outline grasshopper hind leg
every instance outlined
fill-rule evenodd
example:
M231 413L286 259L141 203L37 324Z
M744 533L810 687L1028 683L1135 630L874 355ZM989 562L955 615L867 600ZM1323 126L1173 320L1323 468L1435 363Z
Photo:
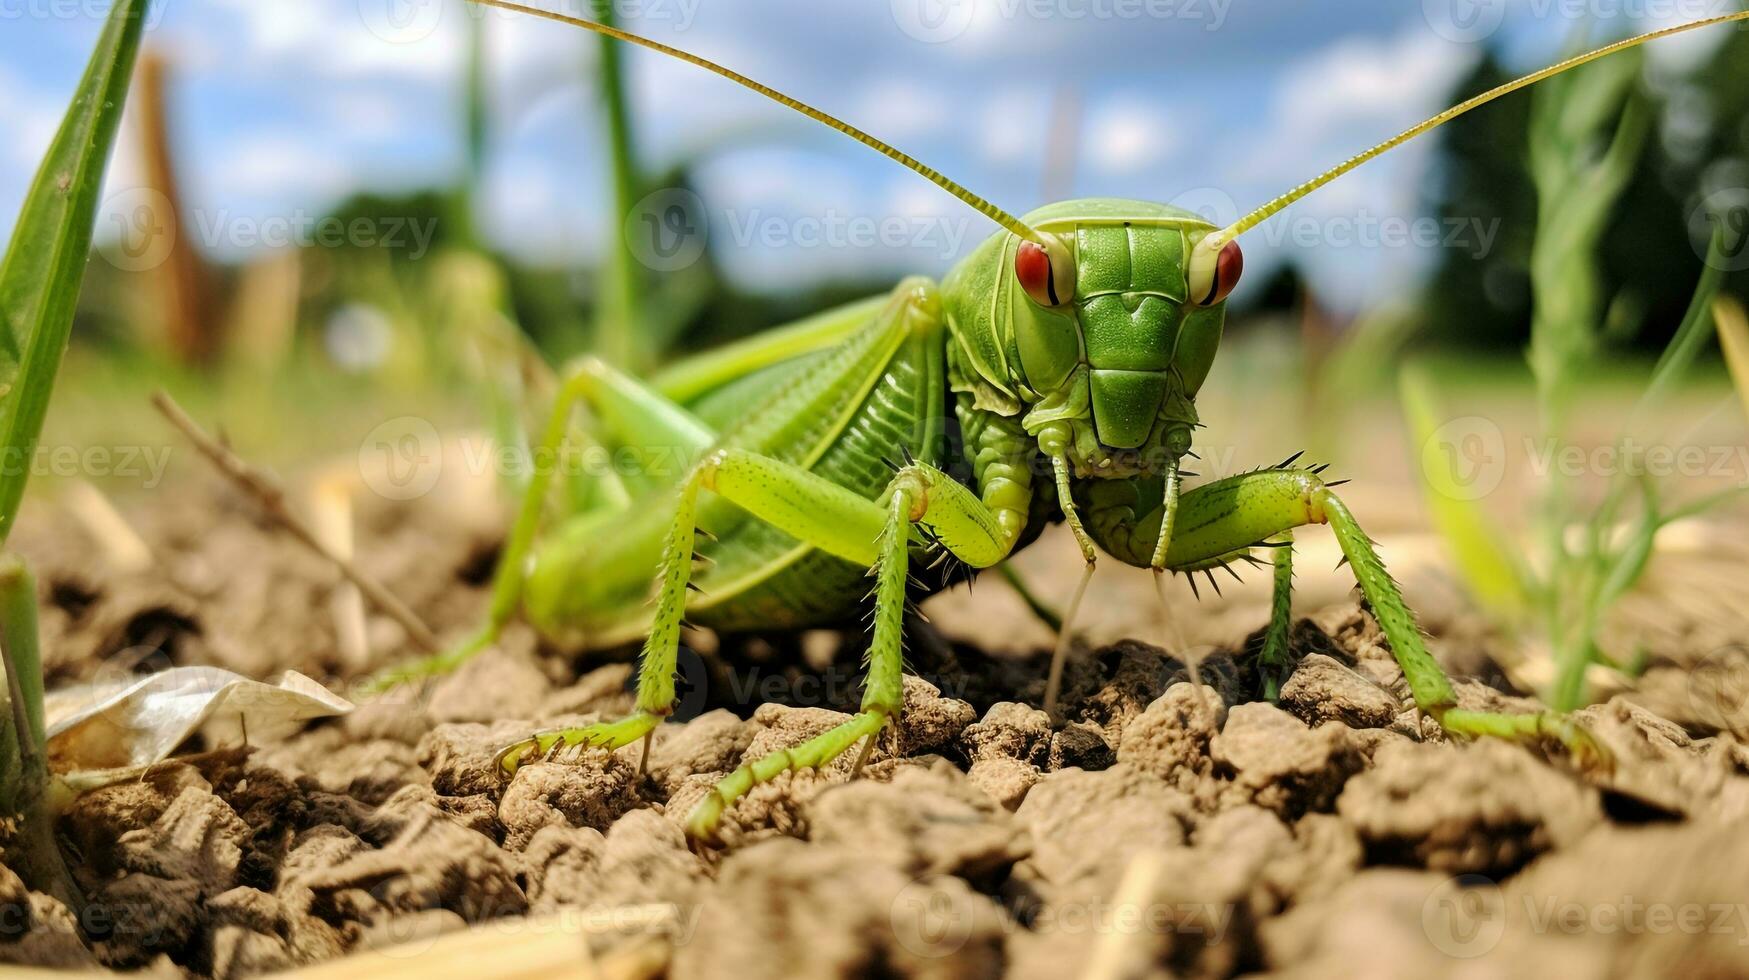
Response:
M400 665L375 677L370 685L376 690L447 674L495 642L506 624L516 615L523 598L526 569L565 442L572 434L572 418L580 401L588 407L592 434L613 443L669 448L684 455L703 452L715 438L715 433L684 409L643 383L595 357L584 357L573 365L567 373L532 458L535 464L493 576L487 624L456 648ZM628 491L615 469L566 475L595 482L592 495L606 508L624 510L630 506Z

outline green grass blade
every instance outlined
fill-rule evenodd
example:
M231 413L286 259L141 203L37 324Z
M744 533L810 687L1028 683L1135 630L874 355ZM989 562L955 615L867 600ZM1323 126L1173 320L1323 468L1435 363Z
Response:
M1472 597L1497 619L1509 622L1520 620L1529 603L1527 584L1495 520L1485 511L1456 467L1454 456L1435 445L1442 419L1432 382L1424 370L1413 366L1401 372L1400 390L1408 427L1419 463L1416 469L1429 513Z
M599 303L596 313L595 351L612 364L635 372L647 369L655 354L647 337L643 293L648 281L628 243L624 227L640 196L641 179L634 146L633 123L627 95L621 43L601 36L596 66L606 120L614 206L608 230L609 247L602 261ZM598 4L597 17L609 26L617 24L612 4Z
M0 408L0 512L0 545L10 533L23 492L62 354L66 346L89 249L95 210L144 26L149 0L116 0L72 102L27 194L0 270Z
M1627 434L1632 435L1641 422L1660 408L1704 347L1710 333L1706 328L1714 312L1714 300L1722 286L1727 260L1724 254L1724 224L1719 222L1710 241L1705 265L1684 317L1656 365L1647 388L1635 406Z

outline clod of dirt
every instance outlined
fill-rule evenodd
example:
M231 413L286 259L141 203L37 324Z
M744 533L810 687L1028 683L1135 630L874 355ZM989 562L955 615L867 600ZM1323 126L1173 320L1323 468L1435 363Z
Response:
M1086 722L1069 722L1053 733L1047 765L1048 770L1071 768L1094 770L1107 768L1115 762L1115 753L1106 740L1099 727Z
M651 753L650 776L666 795L672 795L688 777L697 774L722 774L733 769L750 745L754 732L748 724L727 710L719 709L704 714L683 725L664 725L657 730L657 738Z
M547 718L570 714L596 714L605 718L622 717L633 710L635 701L633 664L623 663L602 666L588 672L568 687L553 691L540 704L536 717ZM528 715L529 709L525 703L511 714Z
M1144 851L1181 847L1195 808L1190 798L1143 771L1123 763L1096 773L1071 768L1047 775L1030 790L1015 816L1032 830L1033 854L1015 867L1015 880L1049 901L1100 898L1108 896L1131 857Z
M904 691L904 705L898 724L898 755L911 756L941 752L947 749L977 717L975 709L965 701L943 696L938 686L911 675L903 677Z
M406 785L425 782L415 745L396 739L361 739L339 725L328 725L259 751L254 758L255 767L266 772L308 776L318 786L329 793L346 794L372 806L382 803Z
M821 793L804 807L812 841L840 844L913 875L955 874L976 879L1007 868L1029 852L1027 835L1008 814L970 786L958 769L941 759L928 767L908 767L894 772L890 782L859 780Z
M1741 765L1730 759L1730 748L1739 747L1730 738L1693 740L1682 727L1620 697L1602 705L1594 705L1575 714L1575 718L1608 748L1615 762L1608 770L1591 775L1592 781L1607 791L1606 804L1617 818L1639 821L1706 816L1727 821L1749 816L1749 781Z
M1706 822L1655 828L1598 828L1568 848L1543 856L1503 883L1482 874L1449 875L1393 869L1368 869L1324 900L1303 902L1262 929L1267 964L1291 975L1316 976L1350 972L1356 962L1389 964L1390 976L1742 976L1749 970L1740 892L1749 868L1740 845L1740 826Z
M1117 754L1118 761L1163 779L1183 792L1197 794L1212 787L1208 780L1213 768L1207 749L1226 721L1229 710L1212 689L1187 682L1181 682L1173 685L1125 728Z
M400 837L411 827L423 824L433 812L441 814L460 826L489 838L497 838L502 830L497 817L497 803L488 794L474 794L463 796L439 796L427 785L408 785L354 825L362 836L373 843L380 845Z
M562 895L553 890L554 900L595 909L620 909L631 907L695 910L709 878L703 861L690 850L681 829L652 810L644 809L625 814L608 832L599 853L599 860L586 879L582 890ZM595 937L598 950L646 933L647 928L628 921L622 934L605 933ZM662 927L670 931L686 927L686 922L667 922ZM670 939L682 938L671 933Z
M1311 654L1300 660L1293 673L1282 686L1280 697L1281 706L1313 728L1327 721L1337 721L1356 729L1382 728L1389 725L1401 709L1396 696L1327 655Z
M410 687L384 693L371 700L358 704L355 709L339 718L338 727L355 741L396 741L412 747L433 727L433 723L414 697Z
M1475 970L1475 964L1440 949L1424 920L1430 903L1437 902L1453 880L1440 874L1391 868L1365 870L1344 882L1325 900L1297 905L1283 915L1263 923L1259 930L1265 963L1282 976L1297 978L1340 976L1384 977L1443 977L1497 974ZM1517 965L1503 975L1535 975ZM1355 973L1357 964L1374 964L1372 972ZM1460 956L1467 948L1460 945L1452 948ZM1462 899L1453 891L1450 900L1455 904Z
M59 969L95 968L98 964L96 958L86 946L80 934L76 915L61 903L44 894L28 891L23 882L9 869L0 864L0 963Z
M1088 676L1081 679L1086 688L1080 698L1078 714L1085 720L1101 726L1105 731L1109 744L1116 744L1121 740L1125 725L1138 716L1172 684L1189 677L1183 664L1157 647L1134 641L1123 641L1103 650L1096 663L1105 667L1104 676ZM1212 678L1222 673L1211 663L1204 672Z
M1020 702L999 702L989 708L982 719L964 729L961 740L962 751L973 763L985 759L1001 758L1019 760L1039 769L1048 765L1053 731L1049 716L1041 709Z
M605 838L601 832L587 827L574 827L564 824L551 824L538 830L524 848L522 853L525 869L525 891L530 903L531 912L547 912L576 900L575 896L588 895L588 883L599 862Z
M233 889L207 901L209 938L205 958L214 977L237 977L260 974L339 955L344 949L339 933L323 921L290 909L278 896L245 886Z
M1350 780L1337 803L1338 813L1356 829L1367 849L1369 862L1424 867L1452 874L1470 873L1501 874L1513 871L1547 849L1573 844L1602 818L1597 793L1539 761L1522 747L1490 739L1463 746L1384 745L1377 753L1374 767Z
M813 978L899 976L941 980L1000 976L1002 963L1004 913L992 900L974 891L960 878L944 876L913 878L852 848L779 838L732 853L723 864L717 884L703 903L691 941L679 944L669 973L673 980L735 976L792 976Z
M385 917L438 908L453 910L469 922L526 911L526 899L516 880L518 868L514 860L488 837L458 825L436 808L429 808L382 850L360 852L338 865L310 873L300 881L314 895L313 912L332 922L374 923Z
M1602 827L1568 849L1543 857L1502 886L1506 916L1505 936L1489 962L1544 964L1546 976L1568 969L1561 963L1598 963L1599 971L1622 976L1741 976L1749 974L1749 913L1743 903L1743 882L1749 879L1749 854L1741 846L1742 824L1705 821L1681 826L1637 828Z
M504 775L494 759L504 747L529 736L529 723L520 721L501 721L490 725L470 723L438 725L421 739L418 746L418 762L430 774L432 789L443 796L497 795L505 785Z
M235 885L244 847L251 833L248 827L226 803L208 791L193 787L184 789L159 818L148 827L124 833L117 844L120 866L134 873L115 882L106 892L125 886L137 875L163 882L164 894L187 894L191 899L216 895ZM139 899L148 899L152 892L152 883L135 879Z
M505 830L505 846L512 850L521 850L539 829L548 825L562 823L605 831L615 820L640 802L636 787L638 779L636 765L617 756L593 754L576 763L536 763L520 767L504 791L497 809L498 820Z
M84 870L94 876L83 883L93 888L99 879L114 877L122 868L118 850L119 838L128 831L152 825L187 788L211 792L211 785L195 767L181 762L167 762L151 769L140 778L103 787L76 797L60 819L60 829L83 860Z
M1360 768L1361 758L1348 741L1348 728L1330 723L1312 730L1294 716L1264 701L1234 706L1228 713L1222 731L1209 742L1209 756L1219 772L1232 774L1232 785L1225 790L1229 798L1254 802L1290 818L1306 812L1327 810L1349 776Z
M689 850L682 831L653 810L634 810L620 819L605 836L592 829L553 825L539 830L524 852L532 911L542 912L565 907L581 907L593 911L642 907L696 908L698 894L708 880L704 863ZM596 936L596 945L604 948L625 937L607 933ZM628 920L625 926L635 929L639 924Z
M529 654L512 654L493 646L468 660L452 674L438 682L431 694L425 712L435 722L469 722L490 723L502 719L528 716L531 706L540 704L549 694L551 684Z
M1026 794L1042 775L1037 768L1022 760L997 756L977 760L971 763L967 776L969 782L1007 810L1013 811L1020 805Z

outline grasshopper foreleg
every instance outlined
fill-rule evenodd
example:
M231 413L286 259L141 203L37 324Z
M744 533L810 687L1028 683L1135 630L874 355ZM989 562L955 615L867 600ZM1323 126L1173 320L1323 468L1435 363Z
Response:
M1373 545L1343 501L1313 471L1283 467L1233 477L1200 487L1183 495L1178 527L1164 563L1169 570L1189 571L1254 545L1274 543L1297 526L1329 524L1400 665L1417 706L1454 736L1487 736L1558 743L1582 763L1607 763L1607 753L1587 731L1557 713L1506 714L1460 710L1451 683L1425 646L1418 623ZM1270 627L1265 637L1265 668L1282 667L1287 659L1287 632L1291 587L1290 545L1275 548L1275 593Z

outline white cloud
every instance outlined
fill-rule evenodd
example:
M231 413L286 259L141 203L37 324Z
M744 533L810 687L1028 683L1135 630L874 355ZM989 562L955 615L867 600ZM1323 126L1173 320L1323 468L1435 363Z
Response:
M1417 29L1391 37L1347 37L1286 66L1275 81L1271 108L1251 137L1241 140L1230 153L1229 186L1240 187L1241 209L1281 192L1443 108L1457 82L1479 54L1472 46L1452 45ZM1433 259L1433 249L1378 244L1380 227L1427 219L1422 212L1433 141L1423 139L1398 148L1331 183L1264 224L1246 239L1247 253L1268 262L1290 252L1303 265L1325 301L1353 310L1380 294L1397 291Z
M1157 167L1175 153L1181 141L1170 114L1158 107L1158 99L1151 100L1128 95L1119 95L1098 102L1088 114L1082 146L1082 156L1092 172L1113 176L1135 174Z
M984 105L978 119L978 147L984 158L991 162L1010 165L1042 160L1045 155L1045 144L1052 101L1049 93L1042 85L1000 88Z
M240 29L239 45L230 52L228 68L251 70L292 66L304 76L356 80L387 76L432 80L453 76L462 59L464 9L454 0L297 0L293 2L261 2L257 0L205 0L209 4L227 11Z
M33 173L59 124L59 114L45 94L28 87L4 66L0 64L0 129L9 135L5 142L5 152L11 161Z
M1347 38L1287 68L1277 85L1276 122L1284 136L1303 142L1340 127L1358 124L1411 124L1446 95L1475 58L1472 51L1423 32L1411 31L1394 38Z
M332 199L357 186L356 175L345 159L330 144L310 139L301 132L268 130L236 137L228 156L212 171L217 177L210 182L209 190L217 200L273 200L316 201Z
M849 116L858 126L884 140L898 144L941 131L951 119L951 107L938 89L932 89L908 77L888 75L874 78L863 86L855 108Z

